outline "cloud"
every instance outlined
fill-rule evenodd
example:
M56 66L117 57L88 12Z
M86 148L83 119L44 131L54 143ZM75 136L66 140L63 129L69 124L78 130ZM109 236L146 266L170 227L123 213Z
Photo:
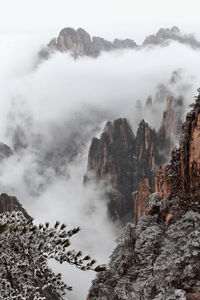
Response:
M138 99L144 102L150 94L154 94L156 88L159 83L167 83L172 72L177 69L181 68L185 70L187 83L192 85L190 89L184 91L185 97L189 97L193 94L198 84L196 80L200 74L196 65L199 60L199 52L191 50L183 45L173 43L168 47L159 47L155 49L144 49L140 51L126 51L103 54L97 59L83 58L75 61L67 54L62 54L58 53L48 61L38 66L33 72L25 74L20 74L10 79L8 88L10 97L16 115L16 109L21 116L26 106L26 115L29 111L36 131L44 130L45 132L49 130L50 123L55 124L60 124L65 121L76 120L73 124L68 124L70 130L65 129L67 135L80 119L86 119L93 124L98 115L102 114L101 118L104 122L107 118L128 117L131 122L138 121L135 112L135 104Z
M33 41L31 37L26 35L0 37L0 61L1 65L0 76L2 84L0 88L0 101L1 107L0 122L0 140L7 143L13 147L16 142L16 129L20 129L25 136L27 147L16 153L8 159L1 163L0 174L0 190L17 196L29 213L35 217L36 222L54 221L58 219L71 226L82 226L82 231L72 245L84 250L97 258L100 263L106 261L112 248L116 234L115 230L107 217L106 199L103 194L104 188L100 186L83 187L83 176L86 171L88 147L93 136L100 134L106 121L122 117L127 117L135 131L140 120L144 115L143 109L139 115L136 102L140 99L142 108L147 98L150 94L154 96L157 90L157 86L164 83L175 95L184 95L186 108L191 101L199 84L200 72L198 67L200 59L199 52L175 43L166 48L145 49L138 51L121 51L102 54L98 59L82 58L75 61L67 54L56 54L49 60L44 62L36 67L37 55L41 45L41 37ZM67 282L74 285L76 293L74 299L84 299L93 274L78 275L70 270L63 270ZM153 127L161 119L165 104L162 100L157 106L156 113L145 116ZM179 68L183 69L180 82L174 87L168 83L171 73Z

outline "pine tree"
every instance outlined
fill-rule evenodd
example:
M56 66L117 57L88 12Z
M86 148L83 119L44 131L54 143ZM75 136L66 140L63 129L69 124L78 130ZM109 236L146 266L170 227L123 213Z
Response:
M58 222L52 227L47 223L36 226L32 220L28 220L21 212L14 212L10 213L5 213L0 215L0 300L21 299L39 300L50 299L49 295L53 295L55 299L62 299L67 290L73 289L62 281L62 275L54 273L48 266L48 260L53 259L62 264L66 262L82 270L93 270L97 272L104 270L104 266L100 266L94 267L96 261L89 256L83 256L81 251L67 250L71 243L69 239L80 231L80 227L70 230L66 230L66 225Z

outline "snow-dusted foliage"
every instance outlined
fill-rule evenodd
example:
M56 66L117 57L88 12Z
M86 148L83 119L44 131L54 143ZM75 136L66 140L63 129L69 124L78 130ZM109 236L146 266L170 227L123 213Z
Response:
M48 260L53 259L61 263L66 262L73 265L83 270L93 269L95 261L88 256L83 257L81 251L77 252L73 250L66 250L70 245L70 237L78 232L81 228L75 228L71 230L67 231L65 225L57 222L54 227L50 227L48 223L38 226L34 225L32 221L25 218L21 212L14 212L12 213L5 213L0 215L0 300L7 300L15 299L26 300L62 299L67 289L71 290L62 280L61 274L55 274L48 266ZM97 271L101 270L100 265L93 270Z
M151 215L143 215L140 219L137 225L129 224L126 226L117 242L117 247L113 252L108 270L97 276L93 283L89 293L89 299L110 300L182 300L189 299L190 295L197 297L192 299L200 299L200 259L200 214L196 212L190 211L186 213L167 228L164 221L161 221L157 214Z
M200 287L200 219L200 214L196 212L189 211L179 220L174 224L170 226L168 231L167 231L161 248L161 252L155 263L154 267L154 271L160 282L160 284L163 288L168 285L179 287L193 286Z

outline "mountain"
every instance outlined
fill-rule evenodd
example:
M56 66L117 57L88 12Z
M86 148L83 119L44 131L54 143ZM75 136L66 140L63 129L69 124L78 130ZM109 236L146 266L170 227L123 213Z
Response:
M12 149L7 145L3 143L0 143L0 160L2 160L11 156L13 153Z
M112 42L108 41L101 37L91 37L84 29L80 28L76 30L72 28L68 27L63 29L62 29L57 38L54 38L48 43L47 48L43 49L40 53L40 55L46 58L53 52L59 51L60 52L64 52L71 51L74 57L82 56L84 55L93 57L97 57L103 51L109 51L119 49L132 49L137 48L137 44L133 40L129 39L116 39Z
M117 241L117 245L111 256L108 270L100 275L94 280L88 296L88 300L98 299L101 300L134 300L138 299L147 300L173 300L177 299L182 300L196 300L200 299L200 265L199 260L200 256L199 252L200 246L200 207L199 203L200 195L200 175L199 171L200 163L199 159L200 129L200 93L192 110L186 117L186 122L183 124L180 137L180 145L177 150L171 151L171 159L169 163L161 167L156 176L155 181L155 190L157 191L150 195L146 201L144 212L136 224L130 223L125 227Z
M144 41L141 45L137 45L135 41L131 39L127 38L123 39L116 39L112 42L105 39L101 37L96 36L92 37L84 29L80 28L76 30L72 28L68 27L61 30L57 38L54 38L40 51L39 56L46 59L52 54L56 52L69 52L76 58L80 56L84 56L97 57L104 51L110 51L122 49L135 49L139 50L145 47L160 46L167 46L170 42L175 41L182 44L189 46L195 49L200 49L200 43L193 34L186 34L182 33L178 27L175 26L171 28L162 28L154 35L149 35Z
M130 221L138 219L142 212L145 205L145 200L155 188L155 174L160 165L167 162L169 158L170 151L174 145L177 135L180 131L181 127L181 119L182 115L181 110L182 104L181 99L177 99L170 96L166 100L166 112L164 110L162 122L160 128L157 132L153 129L143 120L139 124L138 129L135 136L127 120L125 119L119 119L112 122L107 122L100 139L93 138L89 151L87 173L83 181L88 184L92 180L103 181L105 185L111 185L112 190L107 193L108 201L108 210L111 217L114 221L119 221L124 224Z
M160 193L161 198L165 199L169 193L172 200L176 198L176 205L181 205L183 194L185 199L184 204L184 208L188 210L190 208L194 210L196 204L198 212L198 202L197 203L194 201L198 201L200 195L199 171L200 167L200 147L199 149L200 139L199 131L200 125L200 97L199 95L192 111L187 114L186 118L186 122L183 124L181 137L180 142L180 147L176 150L172 152L171 157L171 163L165 166L161 167L156 177L156 191Z
M109 204L109 209L112 219L116 221L124 218L128 220L132 218L132 210L129 209L132 204L132 194L133 186L137 184L134 179L135 161L135 157L134 157L136 146L135 138L130 126L126 119L119 119L112 122L107 122L100 139L94 138L89 149L87 174L84 179L85 183L89 183L92 179L109 181L114 189L115 190L109 192L109 196L110 200Z
M178 27L175 26L171 28L162 28L154 35L150 35L144 40L143 45L144 46L153 46L157 45L166 46L172 41L175 41L182 44L188 45L193 48L199 49L200 47L200 42L197 40L196 39L193 34L183 34Z

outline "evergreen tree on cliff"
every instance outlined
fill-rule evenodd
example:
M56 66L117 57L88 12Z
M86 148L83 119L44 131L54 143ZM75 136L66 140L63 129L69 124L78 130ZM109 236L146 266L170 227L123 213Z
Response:
M70 238L75 234L79 232L80 228L75 228L71 230L67 231L65 225L57 222L54 227L50 227L48 223L37 226L33 224L32 220L28 220L21 212L14 212L12 213L5 213L0 215L0 299L3 300L20 299L33 300L56 299L62 299L67 290L71 290L71 288L63 282L61 274L56 274L48 267L48 260L53 259L62 264L66 262L82 270L89 270L100 271L105 268L99 266L94 268L95 261L89 256L82 256L82 251L66 250L70 245Z

